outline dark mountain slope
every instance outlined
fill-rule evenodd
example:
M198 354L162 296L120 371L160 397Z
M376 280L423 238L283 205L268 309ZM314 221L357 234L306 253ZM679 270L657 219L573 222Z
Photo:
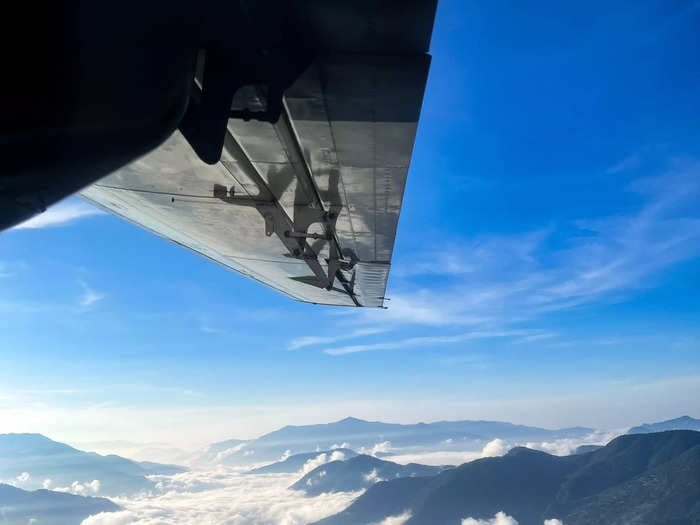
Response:
M88 516L102 512L112 512L120 510L119 506L104 498L84 497L41 489L33 492L25 491L9 485L0 484L0 522L6 525L27 525L27 523L36 523L40 525L78 525Z
M408 509L421 507L423 498L429 493L426 489L435 477L407 477L393 480L389 482L379 482L368 489L363 495L359 497L346 509L340 513L321 520L311 525L366 525L372 523L379 523L387 517L399 515Z
M153 489L154 483L144 477L151 474L175 473L187 470L180 467L147 462L141 463L114 455L103 456L95 453L84 452L64 444L53 441L39 434L2 434L0 438L0 479L14 479L26 472L30 476L21 487L31 489L40 488L45 479L51 479L51 487L67 487L76 481L83 484L97 479L100 483L99 494L110 495L117 495Z
M568 525L598 524L615 525L700 525L700 433L689 431L673 431L654 434L627 435L616 439L600 450L578 455L559 457L528 449L516 448L503 457L478 460L429 478L416 478L412 481L396 480L379 483L369 489L346 510L319 522L325 525L356 525L377 522L410 509L413 516L405 525L434 525L459 523L465 517L488 519L501 510L517 519L520 525L542 525L544 519L558 518Z
M317 523L327 525L356 525L381 521L389 514L383 514L388 507L400 513L408 509L412 510L413 516L408 523L432 524L459 523L465 517L489 519L498 511L503 511L516 517L521 525L535 524L542 525L542 513L568 474L585 462L584 456L555 457L542 452L524 448L515 448L503 457L479 459L429 478L417 478L413 484L401 487L411 490L398 490L393 486L402 480L381 482L372 487L343 512ZM386 501L387 497L395 500L390 502Z
M566 517L565 524L570 525L587 525L591 523L604 523L610 525L687 525L700 523L700 444L666 463L659 466L644 474L622 484L606 490L596 496L583 499Z
M290 487L291 489L304 491L308 496L315 496L323 493L355 491L370 487L381 480L389 480L407 477L414 477L433 476L451 467L445 466L429 466L412 463L412 464L403 465L383 460L367 455L359 455L346 461L335 461L324 464L311 471Z
M700 443L700 433L691 431L672 431L659 433L620 436L598 451L581 456L589 458L586 464L563 483L556 497L557 504L556 511L563 513L572 508L582 499L624 482L677 457Z
M593 452L603 448L603 445L580 445L574 450L573 454L583 454Z
M428 492L421 507L415 510L410 523L430 524L447 523L459 523L462 518L469 517L488 519L500 510L516 518L521 525L535 524L541 525L545 517L542 513L565 478L583 462L580 456L558 457L526 448L515 448L502 458L487 458L469 463L439 476L426 488Z

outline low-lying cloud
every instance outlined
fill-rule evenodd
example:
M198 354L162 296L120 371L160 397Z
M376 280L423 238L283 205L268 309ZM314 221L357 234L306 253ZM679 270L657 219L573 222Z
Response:
M483 458L503 456L513 447L522 446L554 455L563 456L573 454L580 445L604 445L616 437L624 433L624 429L608 432L596 431L581 438L564 438L556 440L539 442L531 442L507 441L500 438L493 439L487 443L479 450L442 450L425 452L421 451L402 450L396 449L392 455L386 459L400 464L417 463L436 466L445 465L457 465Z
M493 518L489 519L482 519L466 518L462 520L461 525L518 525L518 521L513 517L508 515L501 511L495 514ZM561 521L557 519L544 519L544 525L564 525Z
M483 448L481 453L481 457L495 457L504 455L510 448L505 441L499 438L496 438L486 444Z
M387 453L391 450L391 441L382 441L384 442L377 443L371 448L363 447L365 446L359 448L359 453L364 454L370 455L376 457L378 454Z
M393 516L389 516L380 522L375 523L370 525L402 525L408 521L412 516L411 510L407 510L401 514Z
M103 512L89 517L82 521L82 525L130 525L136 522L137 518L135 514L129 511L121 511L117 512Z
M492 519L482 519L466 518L462 520L461 525L518 525L517 520L501 511L496 514Z
M552 441L540 442L526 442L523 446L536 450L539 450L553 455L562 456L573 454L577 448L583 445L604 445L616 437L624 433L624 430L619 430L606 432L602 431L596 431L582 438L572 439L565 438Z
M128 498L113 498L114 502L123 507L123 511L112 513L103 513L92 516L83 521L81 525L194 525L224 523L228 525L303 525L343 511L361 492L324 494L314 497L306 497L303 492L288 490L289 486L298 480L298 474L269 474L247 475L236 469L223 467L208 471L194 471L172 476L151 476L153 480L158 482L159 493Z
M362 477L368 482L373 483L377 483L385 480L379 476L376 468L375 468L367 474Z
M315 457L306 461L301 469L301 473L305 474L326 463L334 461L343 461L345 458L345 453L339 450L335 450L329 454L330 453L323 453L319 454Z
M56 487L51 490L59 492L63 492L83 496L92 496L98 494L101 486L100 480L93 480L89 482L84 482L74 481L69 487Z

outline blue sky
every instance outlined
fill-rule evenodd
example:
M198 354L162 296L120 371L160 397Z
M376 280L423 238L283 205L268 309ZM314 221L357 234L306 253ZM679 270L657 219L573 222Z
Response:
M33 226L0 234L0 431L38 431L67 440L120 439L189 443L234 437L249 437L285 424L318 422L350 416L398 421L488 417L551 426L581 424L611 428L687 413L700 417L700 116L700 49L697 45L700 2L613 2L519 8L504 2L441 1L432 44L433 63L402 212L389 287L389 310L344 310L306 305L291 300L75 199L43 215Z

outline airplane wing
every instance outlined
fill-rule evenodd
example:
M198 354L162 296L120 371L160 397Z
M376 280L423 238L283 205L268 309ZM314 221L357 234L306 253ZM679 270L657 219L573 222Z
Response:
M212 165L202 162L179 130L156 150L83 190L80 196L152 232L298 300L318 304L373 307L382 307L402 201L430 60L427 53L435 2L419 2L420 8L393 15L380 9L382 2L361 2L343 12L324 10L323 1L309 1L307 11L319 29L324 51L285 93L282 112L277 123L229 118L221 161ZM231 106L239 114L266 106L265 93L254 85L238 89Z

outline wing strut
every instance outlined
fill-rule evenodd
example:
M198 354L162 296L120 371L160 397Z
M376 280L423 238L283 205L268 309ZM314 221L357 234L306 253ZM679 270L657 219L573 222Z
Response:
M293 219L287 214L255 167L250 161L234 137L228 132L225 138L224 149L231 154L248 177L257 186L259 194L255 197L236 195L234 185L230 189L223 185L215 184L213 188L213 196L229 204L252 207L258 210L264 221L265 235L269 237L275 234L288 250L287 256L304 261L315 276L315 281L303 281L309 284L330 290L345 292L358 307L359 303L354 292L354 260L344 259L341 254L340 246L335 233L335 225L340 210L338 206L326 211L302 155L286 110L284 110L279 122L275 125L275 129L280 137L295 168L294 172L298 181L312 198L312 202L307 205L295 205ZM327 270L319 263L319 255L321 244L329 242L329 256L326 260ZM309 229L312 224L321 224L324 234L309 233ZM341 270L353 272L350 278L345 277ZM336 280L341 284L342 289L333 288ZM310 244L309 238L321 242Z

